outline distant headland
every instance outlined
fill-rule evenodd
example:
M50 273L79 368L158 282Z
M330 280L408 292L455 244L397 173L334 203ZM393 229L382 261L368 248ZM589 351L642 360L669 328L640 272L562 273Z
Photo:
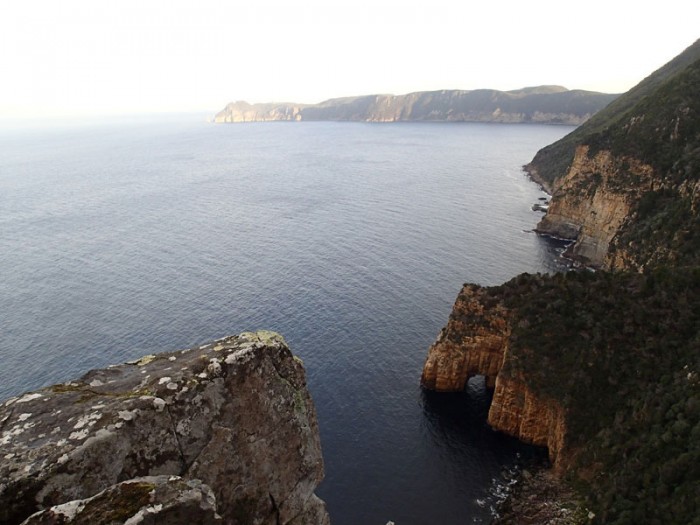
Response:
M317 104L275 103L250 104L244 101L232 102L214 116L214 123L233 123L279 121L348 121L371 122L428 121L521 123L532 123L580 125L615 99L619 95L579 90L569 90L561 86L546 85L509 91L502 91L490 89L425 91L401 95L370 95L329 99Z

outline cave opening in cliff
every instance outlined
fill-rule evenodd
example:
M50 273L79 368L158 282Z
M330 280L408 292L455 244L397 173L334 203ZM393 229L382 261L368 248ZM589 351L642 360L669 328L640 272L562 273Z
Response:
M481 399L487 394L487 380L486 376L479 374L470 377L467 381L466 385L465 390L471 397L475 397Z

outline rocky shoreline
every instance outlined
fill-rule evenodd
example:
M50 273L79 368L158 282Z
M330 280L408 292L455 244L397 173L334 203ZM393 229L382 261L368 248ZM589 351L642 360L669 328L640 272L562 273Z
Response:
M544 466L539 465L520 471L510 488L506 498L497 509L497 515L491 523L493 525L582 525L589 524L595 515L586 510L582 503L580 496L562 479L553 475L552 471Z

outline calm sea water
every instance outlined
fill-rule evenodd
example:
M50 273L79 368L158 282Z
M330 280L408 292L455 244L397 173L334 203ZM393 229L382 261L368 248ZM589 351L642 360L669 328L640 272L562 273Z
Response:
M0 398L78 376L88 370L155 352L182 348L245 330L278 330L305 362L310 389L317 407L327 474L318 494L326 500L334 525L382 525L391 519L399 525L486 523L495 479L529 449L485 426L490 395L475 381L464 395L428 395L420 392L419 377L426 350L446 321L462 282L497 284L519 273L557 270L556 250L530 231L540 216L529 208L543 194L519 169L538 149L568 133L572 128L531 125L410 123L394 124L331 123L214 125L183 117L166 121L114 122L90 125L0 131Z

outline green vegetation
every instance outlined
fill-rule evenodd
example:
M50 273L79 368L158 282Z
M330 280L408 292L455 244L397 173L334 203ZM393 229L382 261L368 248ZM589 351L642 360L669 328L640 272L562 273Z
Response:
M570 450L577 454L569 479L584 494L597 522L616 525L647 524L700 524L700 39L680 55L640 83L565 138L539 152L529 167L548 186L566 173L578 145L588 145L591 158L599 151L610 151L616 166L607 173L581 177L563 199L589 199L605 183L606 190L624 195L632 210L611 244L609 254L622 254L631 267L643 268L643 272L573 272L551 276L522 274L502 286L489 289L495 300L502 301L513 313L510 357L501 373L522 375L535 392L558 400L565 409ZM653 168L650 180L632 173L629 164L635 160Z
M652 93L643 98L632 108L609 121L605 128L588 133L584 143L591 147L591 155L601 149L609 150L619 156L624 155L630 156L654 167L657 172L665 177L670 177L671 182L679 183L689 178L697 180L700 152L696 146L700 131L700 122L698 104L700 100L700 58L665 82Z
M558 399L565 408L571 448L582 451L571 479L587 497L587 506L595 512L600 523L618 524L649 523L699 523L700 439L700 269L672 269L660 268L646 274L573 272L549 276L523 274L503 285L489 289L494 298L499 298L514 313L509 360L503 374L523 373L533 391Z
M697 62L700 58L700 39L680 55L645 79L629 91L612 102L569 135L539 151L528 167L535 170L544 183L551 186L554 181L565 174L572 161L576 147L581 144L592 144L603 145L602 138L612 131L620 140L612 140L605 145L614 148L615 153L631 154L629 147L635 142L624 136L633 117L645 116L638 128L645 128L651 142L648 146L664 149L669 146L671 133L662 133L669 125L676 109L689 107L697 109L697 98L700 93L697 82L697 77L691 74L687 76L679 75L691 66L697 69ZM646 159L655 163L663 158L667 159L673 157L672 148L658 158L649 150ZM684 104L683 99L694 98L695 104ZM658 131L656 125L660 122L654 117L661 117L662 126ZM673 95L683 95L679 101ZM647 115L652 108L654 115ZM692 135L686 132L684 136L688 137Z
M636 206L636 213L615 241L613 249L626 249L636 260L648 265L657 265L667 261L677 265L696 265L700 263L700 222L697 190L693 189L700 179L700 59L657 89L635 106L633 115L625 114L626 124L611 127L587 138L592 149L607 149L639 159L652 166L657 174L653 189L641 194Z

